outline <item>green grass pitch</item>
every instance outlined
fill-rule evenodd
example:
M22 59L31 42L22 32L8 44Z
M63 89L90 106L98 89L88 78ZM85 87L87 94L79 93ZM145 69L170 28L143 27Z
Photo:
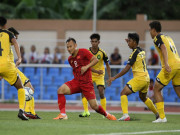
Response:
M23 121L17 118L17 111L0 111L0 135L54 135L56 134L63 135L96 134L110 134L117 133L116 135L124 133L135 132L150 131L175 130L179 130L180 128L180 115L166 115L169 122L165 123L157 123L155 124L151 122L155 119L155 118L153 114L130 114L132 120L127 122L121 121L111 121L104 118L100 115L96 113L91 113L91 116L87 118L80 118L78 117L79 113L77 112L68 112L67 114L69 119L67 120L53 120L52 118L56 117L58 113L59 112L36 112L43 118L40 120L35 120ZM153 133L153 135L157 135L161 134L163 135L167 135L172 134L170 135L180 134L180 132L174 132L168 133L170 132L166 133ZM123 114L119 114L115 113L114 115L118 118Z

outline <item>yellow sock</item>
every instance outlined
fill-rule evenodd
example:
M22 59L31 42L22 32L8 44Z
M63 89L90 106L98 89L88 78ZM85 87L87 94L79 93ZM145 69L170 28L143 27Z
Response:
M101 106L102 106L105 111L106 111L106 98L102 98L104 99L100 99Z
M155 114L159 113L158 112L152 101L148 98L146 98L148 99L144 102L149 109Z
M128 99L126 95L122 95L124 96L121 96L121 106L123 114L128 114Z
M31 104L30 108L30 112L34 115L36 114L35 111L35 110L34 97L32 97L32 99L30 101L30 106Z
M24 110L25 104L25 90L23 88L19 88L21 89L18 89L18 97L19 105L19 109L20 109Z
M85 113L86 112L90 111L88 109L88 102L86 98L84 97L83 96L82 101Z
M156 104L157 110L158 110L160 118L163 119L165 118L164 107L164 102L159 102L157 103Z
M25 112L30 112L30 105L31 107L30 103L31 99L30 101L26 101L25 110Z

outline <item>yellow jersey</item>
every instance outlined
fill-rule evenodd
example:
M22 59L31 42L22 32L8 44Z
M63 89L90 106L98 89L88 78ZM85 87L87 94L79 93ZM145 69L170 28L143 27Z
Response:
M95 56L97 56L95 57L99 60L97 64L92 67L93 69L98 70L103 70L103 74L100 75L96 73L92 72L92 77L97 77L104 76L105 75L105 71L104 62L106 63L110 61L109 60L107 54L104 52L106 51L104 51L100 48L97 49L99 50L95 53L92 52L91 48L90 46L89 51Z
M11 48L11 39L16 37L9 31L4 29L0 29L0 58L1 64L8 62L11 62L10 56Z
M129 57L127 64L131 65L133 74L134 79L136 76L138 80L150 81L149 75L147 69L145 59L145 51L144 51L139 47L137 47L137 48L133 50L133 51Z
M162 68L165 68L164 60L163 57L162 52L160 48L160 47L163 43L166 47L166 48L168 55L168 62L169 66L173 69L180 69L180 59L175 45L171 37L161 34L157 35L154 39L154 43L157 50L159 54L161 61Z

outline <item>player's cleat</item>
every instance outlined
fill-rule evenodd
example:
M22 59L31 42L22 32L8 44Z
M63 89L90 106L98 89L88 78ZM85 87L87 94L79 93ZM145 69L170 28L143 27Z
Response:
M90 112L88 112L90 111L86 112L85 111L78 116L80 117L89 117L90 116Z
M112 120L117 120L115 116L111 114L108 113L106 117L107 119Z
M67 115L62 115L61 113L55 118L52 119L59 120L57 119L62 120L67 120L68 119Z
M123 116L122 117L117 120L119 121L130 121L130 116L127 114L123 114Z
M28 120L28 119L25 115L24 111L21 109L19 109L18 117L22 120Z
M166 116L164 119L159 118L156 120L151 122L154 123L166 123L167 121Z
M31 112L25 112L26 117L29 117L31 119L41 119L37 114L33 115Z

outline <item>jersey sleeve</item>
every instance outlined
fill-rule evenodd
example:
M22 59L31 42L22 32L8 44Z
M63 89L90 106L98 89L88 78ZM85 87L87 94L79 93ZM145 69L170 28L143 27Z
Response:
M157 35L156 38L158 40L154 41L154 44L158 47L159 49L161 45L165 43L162 41L161 35Z
M137 49L133 52L132 53L129 58L127 64L131 65L132 66L135 62L138 54L138 50Z
M107 55L103 50L103 59L105 63L109 62L109 60Z
M9 40L12 44L11 40L16 37L14 35L13 33L8 31L9 32L7 32L9 36Z
M91 59L93 56L92 52L91 54L90 51L86 49L82 49L85 57L89 60L91 60Z

